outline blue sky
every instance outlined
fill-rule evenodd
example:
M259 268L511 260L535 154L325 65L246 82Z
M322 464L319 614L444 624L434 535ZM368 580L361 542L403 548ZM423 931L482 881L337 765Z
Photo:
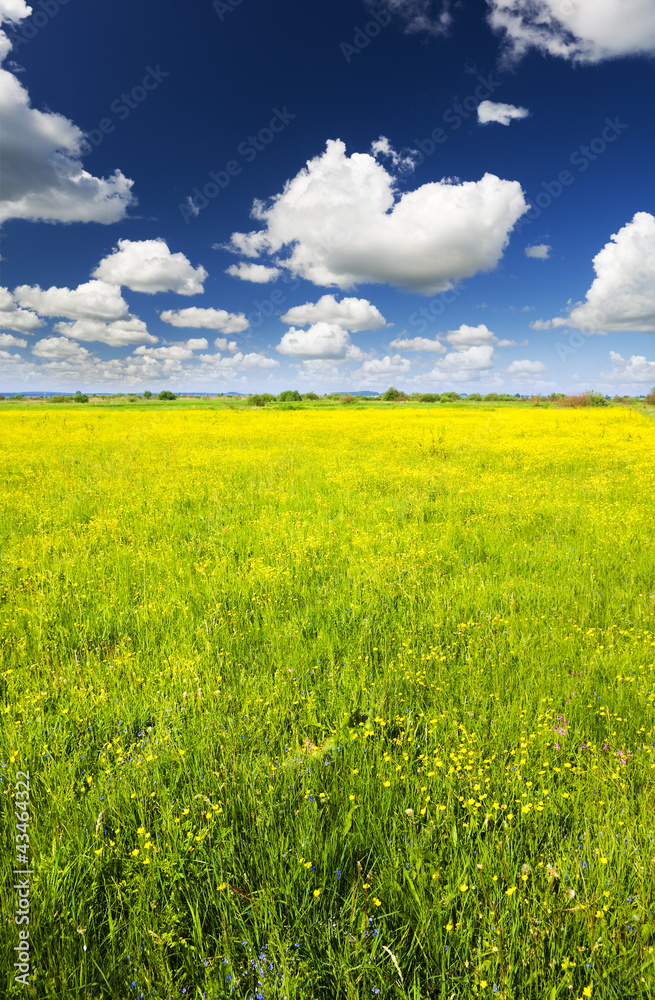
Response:
M0 0L3 28L1 194L0 390L181 391L377 390L550 392L588 389L645 395L655 384L655 225L652 178L655 6L651 0L337 0L328 5L240 0L85 4L72 0Z

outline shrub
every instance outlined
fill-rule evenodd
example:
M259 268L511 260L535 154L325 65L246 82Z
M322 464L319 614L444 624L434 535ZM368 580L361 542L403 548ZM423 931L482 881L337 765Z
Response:
M424 393L419 396L419 401L426 403L433 403L440 402L440 394L434 393Z
M346 405L355 402L354 397L349 393L347 393L340 397L341 403Z
M89 399L88 395L82 393L78 391L73 398L74 401L78 403L88 403ZM136 399L136 396L133 398Z
M649 405L655 406L655 386L651 393L645 397L645 403Z
M315 401L319 399L319 396L315 392L303 393L301 398L305 401L309 400L311 401Z
M248 401L251 406L260 407L265 407L265 402L260 394L254 394L249 397Z
M158 400L176 400L177 396L172 392L168 390L162 390L158 395Z
M562 408L595 407L609 406L609 402L602 394L590 391L584 393L565 396L556 400L555 406Z
M479 393L468 394L468 400L478 402L482 401L482 395Z
M301 401L302 398L300 394L297 390L286 390L279 394L278 399L279 402L290 402Z
M385 401L395 401L404 400L408 398L402 391L398 390L392 386L384 392L381 398Z
M440 398L442 402L454 402L462 399L461 395L453 391L452 391L441 394Z
M148 399L152 398L152 392L148 390L147 390L143 392L143 398Z

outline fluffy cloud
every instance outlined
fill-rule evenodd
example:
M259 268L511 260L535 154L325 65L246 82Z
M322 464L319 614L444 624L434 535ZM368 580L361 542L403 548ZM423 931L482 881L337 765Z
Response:
M377 157L385 157L390 159L393 167L400 172L411 172L415 169L417 150L408 150L404 156L398 153L392 146L387 137L381 135L379 139L374 141L371 146L371 153Z
M89 351L76 342L63 337L48 337L37 342L32 349L32 354L38 357L43 358L49 361L69 360L73 359L83 361L89 359Z
M61 322L55 324L54 330L68 338L89 342L97 341L113 347L121 347L139 344L150 344L157 343L158 338L151 335L148 331L145 323L136 317L129 316L125 319L107 323L99 320L87 319L77 320L71 323Z
M551 247L545 244L540 244L531 246L525 248L525 255L530 258L545 260L549 258Z
M231 357L225 357L218 355L201 355L199 359L205 363L203 370L207 375L240 369L262 370L279 368L280 364L277 360L260 353L253 353L244 354L239 352Z
M243 280L261 284L268 283L277 279L281 273L280 269L275 267L269 267L264 265L241 262L231 265L226 269L226 273L232 276Z
M530 323L530 328L538 331L542 331L550 329L553 325L551 320L536 320Z
M473 327L462 324L459 329L449 331L446 338L451 345L457 348L486 345L495 343L497 339L493 333L483 324Z
M300 330L293 327L284 334L276 349L280 353L300 358L342 359L346 357L348 349L351 345L348 332L338 325L325 322L317 322L307 330Z
M0 333L0 347L14 346L24 348L27 346L27 341L21 338L17 338L11 334L4 333Z
M512 120L525 118L529 116L529 111L524 108L515 106L508 104L498 103L488 100L483 100L478 107L478 121L482 124L494 122L508 127Z
M367 5L375 12L388 12L399 15L405 23L407 32L412 33L422 32L437 36L443 35L447 33L452 22L452 17L450 10L452 5L451 0L367 0Z
M387 283L430 295L445 290L464 277L493 269L501 258L513 226L528 208L519 182L502 180L489 173L477 182L461 182L450 179L425 184L413 191L399 195L395 179L370 153L347 156L344 142L330 139L325 152L311 160L267 205L256 201L252 213L266 228L250 233L233 233L229 249L249 257L271 254L276 265L320 285L348 288L360 282ZM290 254L283 260L279 254L286 247Z
M367 379L380 380L384 380L392 376L399 375L406 375L410 370L411 365L409 360L402 357L398 354L391 356L387 355L381 359L370 359L365 361L360 369L353 374L356 376L360 376Z
M613 368L612 373L602 373L601 377L612 379L618 378L621 382L644 383L651 386L655 385L655 361L649 361L643 356L632 355L629 359L625 359L618 352L610 351L610 357Z
M641 211L616 234L612 235L610 240L593 260L596 277L586 295L586 301L575 306L567 317L559 317L550 321L553 327L567 325L592 332L618 332L622 331L655 333L655 216Z
M5 287L0 287L0 328L9 329L17 332L28 333L43 326L43 322L33 313L18 307L11 293Z
M115 285L122 285L134 291L153 293L171 291L184 296L196 295L203 292L203 283L208 275L202 265L194 269L183 253L172 253L162 238L141 241L119 240L118 245L110 255L103 259L93 273L93 277Z
M225 338L219 337L214 340L214 346L220 351L228 351L233 352L237 351L238 346L236 341L229 341Z
M367 300L350 297L337 302L334 295L326 294L315 303L309 303L291 308L281 317L283 322L300 325L305 325L321 322L337 325L352 332L381 329L386 325L386 321L377 308Z
M73 289L52 286L48 289L42 289L37 285L33 286L23 285L14 289L14 297L23 306L34 310L41 315L51 317L62 316L72 320L85 319L108 321L120 319L128 314L128 305L122 297L119 287L94 279Z
M396 339L390 342L389 346L398 350L405 350L415 352L427 352L446 353L446 348L440 341L421 337L417 337L409 339Z
M187 348L193 351L198 350L203 350L208 348L208 341L204 338L193 338L186 341Z
M151 348L143 346L137 347L134 352L135 355L144 356L161 360L187 361L193 358L193 348L189 347L188 344L179 343L163 347Z
M437 360L431 375L435 377L442 377L446 376L453 381L476 381L491 371L494 365L494 352L493 345L484 344L476 346L470 346L447 354L444 358Z
M248 327L248 321L243 313L233 314L221 309L209 308L190 307L182 310L166 310L161 313L162 321L179 328L202 329L211 329L227 334L233 334L245 331Z
M489 20L493 29L504 34L511 57L518 58L531 48L577 62L596 63L609 58L655 52L655 8L651 0L573 0L566 2L559 0L487 0L490 9Z
M3 139L0 149L0 169L3 179L0 203L0 223L12 218L57 222L97 222L107 224L121 220L134 199L131 192L132 182L117 169L109 178L98 178L82 168L82 156L86 145L83 132L65 116L48 111L44 112L31 107L29 95L16 76L0 67L0 115L3 125ZM20 0L3 0L0 4L0 22L18 22L31 14L32 9ZM4 31L0 33L0 58L4 59L11 49L11 43Z
M505 371L508 375L516 377L527 377L542 374L548 371L547 367L540 361L520 360L514 360Z

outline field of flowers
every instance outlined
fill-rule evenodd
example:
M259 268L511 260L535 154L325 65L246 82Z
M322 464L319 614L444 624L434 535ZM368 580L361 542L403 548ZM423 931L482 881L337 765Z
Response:
M655 997L655 422L634 410L418 409L303 411L20 408L0 412L0 901L0 994L9 998L346 1000L366 998L544 1000ZM29 874L29 986L15 982L19 937L19 861ZM29 806L17 792L18 772L29 772Z

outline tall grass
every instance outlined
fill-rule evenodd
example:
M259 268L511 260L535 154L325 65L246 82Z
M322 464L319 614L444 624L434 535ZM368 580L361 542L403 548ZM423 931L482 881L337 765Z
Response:
M0 415L0 585L2 869L0 950L6 996L113 998L453 998L626 998L654 996L655 560L653 546L655 425L631 410L474 410L124 411L61 406L47 411L14 407ZM32 812L31 993L13 983L15 771L30 771Z

